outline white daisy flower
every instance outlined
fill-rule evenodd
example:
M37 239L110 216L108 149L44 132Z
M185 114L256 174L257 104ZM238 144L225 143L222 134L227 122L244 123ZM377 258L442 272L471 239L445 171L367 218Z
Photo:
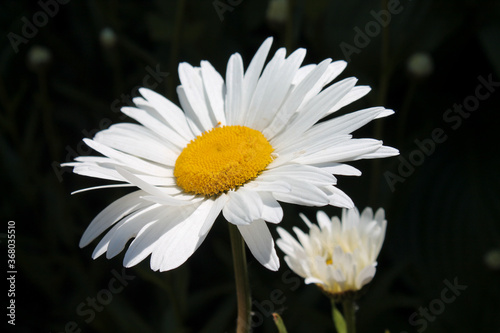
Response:
M306 234L296 227L293 228L299 242L280 226L277 230L281 238L277 240L277 245L286 254L285 261L294 272L305 279L306 284L315 283L328 295L335 298L341 298L344 293L358 291L372 280L376 272L377 258L385 238L386 224L384 209L379 208L374 217L372 208L366 207L360 216L358 209L343 209L342 224L338 217L330 218L322 211L317 211L317 220L319 225L313 224L302 214L300 215L309 228L309 234Z
M221 211L227 221L237 226L251 252L261 264L272 270L278 270L279 261L274 248L274 242L266 222L279 223L284 215L279 202L310 206L330 205L352 207L351 199L335 186L336 178L332 175L361 175L360 171L342 162L398 155L397 149L383 146L381 141L372 139L353 139L350 133L375 118L386 117L394 112L381 107L370 108L318 123L321 119L367 94L371 88L356 85L356 78L348 78L326 87L346 66L346 62L326 60L317 65L300 66L307 52L300 48L286 58L286 49L280 48L264 67L273 40L269 37L259 49L245 72L240 54L233 54L228 61L225 81L209 62L203 60L198 68L185 63L179 65L180 85L177 89L182 109L157 93L143 88L139 90L142 96L132 99L137 107L123 107L121 111L141 124L121 123L99 132L92 140L84 139L85 143L106 157L84 156L64 165L73 167L76 174L117 181L122 183L97 187L134 186L140 189L117 200L101 212L91 223L83 235L79 246L85 246L110 228L94 250L93 259L105 253L109 259L122 251L129 240L133 238L124 258L124 266L134 266L151 254L151 269L166 271L177 267L186 261L202 243Z

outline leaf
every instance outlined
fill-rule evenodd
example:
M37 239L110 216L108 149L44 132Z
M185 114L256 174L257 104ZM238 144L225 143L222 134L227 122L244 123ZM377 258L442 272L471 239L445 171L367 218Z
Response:
M347 326L344 318L342 314L337 308L334 301L332 299L332 314L336 331L339 333L347 333Z
M287 333L287 331L283 321L281 317L278 313L273 313L273 318L277 328L278 328L279 333Z

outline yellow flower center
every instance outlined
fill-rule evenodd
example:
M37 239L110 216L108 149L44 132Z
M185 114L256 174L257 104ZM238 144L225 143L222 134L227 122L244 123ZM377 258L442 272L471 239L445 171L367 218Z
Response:
M187 145L176 160L174 174L178 186L187 192L208 196L216 196L224 192L238 187L257 177L273 159L271 154L274 149L261 132L244 126L224 126L214 128L198 136Z
M330 258L331 259L327 259L326 262L327 265L332 265L333 263L332 259Z

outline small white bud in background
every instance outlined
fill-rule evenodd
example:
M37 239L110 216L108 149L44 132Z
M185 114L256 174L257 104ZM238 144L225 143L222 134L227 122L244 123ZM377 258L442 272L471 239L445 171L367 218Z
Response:
M289 7L288 0L270 0L266 13L266 17L268 21L274 23L283 24L286 22L288 14Z
M431 57L428 53L414 53L408 60L407 64L407 68L408 72L417 78L424 78L430 75L433 71L433 61Z
M493 249L486 253L484 257L484 262L486 266L490 269L495 270L500 270L500 249Z
M29 68L34 71L38 71L47 67L50 63L52 59L52 54L50 50L43 46L35 45L31 47L27 54L27 63Z
M107 27L103 29L102 29L99 35L99 39L102 46L106 48L111 48L115 46L117 41L117 38L115 33L112 28Z

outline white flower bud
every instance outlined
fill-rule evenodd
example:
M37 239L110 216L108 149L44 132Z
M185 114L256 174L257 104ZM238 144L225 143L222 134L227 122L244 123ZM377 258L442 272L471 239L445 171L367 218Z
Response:
M51 62L52 56L51 51L47 48L43 46L35 45L31 47L27 54L27 62L29 68L35 71L39 70L47 66Z
M101 45L106 48L111 48L115 46L116 44L117 38L115 33L112 28L107 27L103 29L102 29L100 33L99 38Z
M500 249L495 249L486 253L484 257L484 262L486 266L490 269L495 270L500 270Z
M306 284L314 283L326 294L331 298L338 301L359 296L359 291L372 280L376 272L377 258L385 238L386 226L385 211L381 208L374 214L372 209L368 207L360 214L356 208L349 210L343 209L342 218L330 217L322 211L317 212L318 225L314 224L303 215L301 217L309 228L309 233L305 233L297 228L293 228L299 240L298 242L286 231L279 226L277 230L281 238L277 240L278 247L286 254L285 259L290 269L305 279Z
M433 61L430 55L426 53L415 53L408 59L407 66L408 71L413 75L418 78L424 78L428 76L432 73L433 69Z
M286 22L288 14L289 7L288 0L270 0L267 10L266 15L267 20L271 22L276 23L282 24Z

